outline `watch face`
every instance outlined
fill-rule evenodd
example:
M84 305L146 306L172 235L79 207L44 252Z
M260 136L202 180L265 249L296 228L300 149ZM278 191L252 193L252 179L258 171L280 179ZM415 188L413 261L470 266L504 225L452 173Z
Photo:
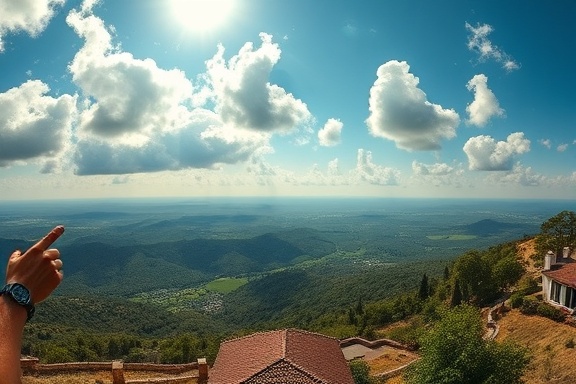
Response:
M22 286L18 284L13 286L12 290L12 294L15 300L19 303L23 304L27 304L30 300L30 296L28 290Z

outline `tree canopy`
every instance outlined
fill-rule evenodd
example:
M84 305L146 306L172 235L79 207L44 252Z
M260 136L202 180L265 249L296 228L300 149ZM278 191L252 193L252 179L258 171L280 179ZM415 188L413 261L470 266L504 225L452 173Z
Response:
M407 382L411 384L513 384L522 383L521 376L529 361L527 351L517 346L510 344L502 344L483 340L483 329L479 312L477 308L466 305L461 305L445 311L440 319L434 326L431 331L423 335L421 342L421 359L413 365L406 375Z
M552 250L557 256L561 255L564 247L569 247L572 253L576 247L576 212L565 210L545 221L541 226L541 233L537 236L536 241L537 250L539 254L544 255L548 250Z

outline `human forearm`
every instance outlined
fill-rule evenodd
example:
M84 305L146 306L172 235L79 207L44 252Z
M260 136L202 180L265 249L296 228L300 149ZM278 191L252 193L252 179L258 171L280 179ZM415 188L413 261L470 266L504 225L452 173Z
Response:
M25 309L21 306L17 304L10 298L3 294L0 298L0 384L16 384L21 382L20 356L21 350L21 336L26 322L27 314Z

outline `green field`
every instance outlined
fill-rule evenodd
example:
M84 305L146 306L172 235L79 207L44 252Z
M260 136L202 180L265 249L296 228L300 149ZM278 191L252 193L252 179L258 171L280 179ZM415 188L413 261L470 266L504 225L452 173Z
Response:
M214 280L205 285L205 287L207 290L216 292L224 294L231 292L235 290L248 282L248 280L244 278L221 278Z
M458 234L454 235L431 235L427 236L428 239L433 240L471 240L477 238L477 236L473 235L463 235Z

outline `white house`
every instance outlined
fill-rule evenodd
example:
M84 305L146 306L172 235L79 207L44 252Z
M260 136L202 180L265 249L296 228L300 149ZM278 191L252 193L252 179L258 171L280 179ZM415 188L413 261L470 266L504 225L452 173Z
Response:
M574 314L576 307L576 261L570 257L570 249L566 246L563 250L563 255L560 260L556 260L556 255L550 250L545 257L544 268L542 272L542 279L543 297L545 301L551 304L565 309Z

